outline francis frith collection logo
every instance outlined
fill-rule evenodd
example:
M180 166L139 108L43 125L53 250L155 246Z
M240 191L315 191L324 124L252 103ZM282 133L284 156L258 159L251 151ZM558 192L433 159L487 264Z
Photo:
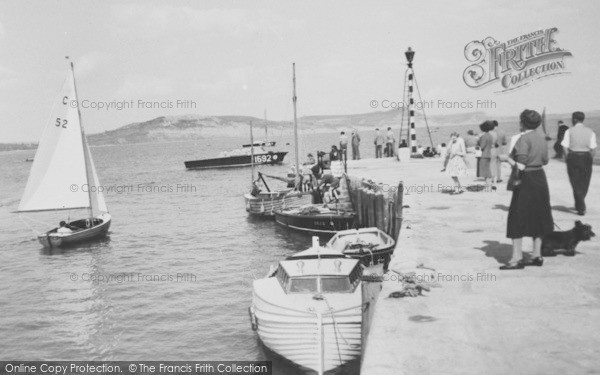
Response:
M564 57L573 56L569 51L559 48L554 37L558 31L557 27L537 30L501 43L490 36L480 41L473 41L466 45L464 52L466 59L473 64L466 68L463 74L463 80L469 87L478 88L497 82L501 87L500 92L510 91L527 85L538 79L568 73L565 69Z

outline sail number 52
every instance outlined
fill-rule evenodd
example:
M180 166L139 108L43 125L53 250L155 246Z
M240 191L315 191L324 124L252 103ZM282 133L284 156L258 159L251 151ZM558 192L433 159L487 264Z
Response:
M68 123L67 119L56 118L55 126L59 127L66 128L67 123Z

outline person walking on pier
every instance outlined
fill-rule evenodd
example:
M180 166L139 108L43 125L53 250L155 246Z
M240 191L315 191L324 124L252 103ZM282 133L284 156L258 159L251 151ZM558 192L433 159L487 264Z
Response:
M520 124L524 131L518 139L510 155L502 155L501 159L509 163L512 167L516 166L520 172L520 184L513 189L512 197L507 220L507 237L512 239L513 250L511 259L506 265L499 267L502 270L522 269L526 266L543 266L543 259L541 255L542 236L553 232L553 221L550 203L549 188L543 166L548 163L548 148L544 134L534 130L541 125L541 115L534 110L524 110L520 116ZM530 258L524 260L522 252L522 237L533 237L533 250Z
M391 127L388 127L387 130L386 139L386 143L385 156L388 157L394 157L395 155L395 141L396 141Z
M557 138L553 147L555 152L555 156L554 157L558 159L562 159L564 156L564 150L562 144L561 144L564 139L564 136L567 130L569 129L567 125L565 125L563 121L559 119L558 124Z
M460 177L468 174L467 166L465 161L466 153L466 149L464 141L456 131L451 134L451 140L448 152L447 164L445 166L446 173L451 177L455 184L456 190L452 191L452 194L460 194L464 192L460 183L459 178Z
M352 132L351 138L352 150L352 159L355 160L360 160L360 152L359 148L361 139L356 129L355 128Z
M341 159L342 160L346 161L347 159L347 155L348 137L343 130L340 134L339 143L340 148L339 148Z
M385 142L385 139L378 128L376 128L376 134L374 139L375 151L375 157L378 158L382 158L382 148Z
M596 134L590 129L583 124L585 117L584 112L574 112L572 115L572 121L573 127L565 132L563 141L561 142L566 158L568 176L572 187L575 203L575 208L578 214L583 216L586 212L585 198L587 194L591 180L593 159L597 147Z
M479 165L479 176L485 179L487 185L489 185L492 181L493 176L492 171L492 150L495 145L494 137L490 132L494 126L492 121L486 121L480 124L480 129L483 133L479 139L477 144L480 148L481 154Z

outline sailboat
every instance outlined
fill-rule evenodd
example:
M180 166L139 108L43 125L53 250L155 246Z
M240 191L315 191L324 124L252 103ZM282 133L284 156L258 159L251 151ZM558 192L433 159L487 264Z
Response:
M296 87L295 64L293 62L293 94L294 116L295 161L295 176L296 188L288 188L281 190L271 191L262 174L258 171L258 180L254 179L254 163L252 166L252 191L244 195L247 212L252 215L273 217L276 212L286 208L293 208L312 203L312 197L311 193L299 191L302 185L299 183L300 177L297 119L296 102L297 104ZM267 191L259 190L257 183L259 179ZM251 144L254 144L252 129L252 122L250 125Z
M81 114L77 105L78 101L73 62L61 89L59 98L52 110L50 120L46 125L38 146L28 180L17 213L86 209L88 213L86 217L70 222L48 231L38 236L39 242L46 247L56 247L74 244L105 236L109 228L111 221L103 194L97 187L100 185L90 150L81 121Z
M266 115L266 110L265 108L264 115L264 122L265 120L264 126L265 136L264 140L260 140L254 141L248 144L243 144L242 147L247 148L252 146L253 147L272 147L276 146L276 141L269 141L268 128L268 123Z

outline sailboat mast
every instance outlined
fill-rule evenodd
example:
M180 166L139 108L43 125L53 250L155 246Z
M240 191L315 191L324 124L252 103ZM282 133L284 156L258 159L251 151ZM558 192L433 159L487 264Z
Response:
M250 123L250 130L251 158L251 188L254 181L254 147L253 128L253 124L251 120Z
M86 169L86 180L88 187L89 217L90 215L90 225L93 225L93 219L92 196L92 192L90 186L89 174L87 169L90 164L89 157L88 153L84 151L84 157ZM82 141L82 143L84 146L86 142L81 115L78 98L78 95L74 71L74 65L71 60L70 65L71 69L76 100L78 117L80 125Z
M264 122L265 138L265 142L268 142L268 132L267 115L267 111L268 110L264 109L264 118L265 124Z
M297 111L296 104L297 106L296 86L295 63L293 63L293 95L294 117L294 129L295 151L295 157L296 179L296 184L298 184L300 180L299 159L298 135L297 122Z

